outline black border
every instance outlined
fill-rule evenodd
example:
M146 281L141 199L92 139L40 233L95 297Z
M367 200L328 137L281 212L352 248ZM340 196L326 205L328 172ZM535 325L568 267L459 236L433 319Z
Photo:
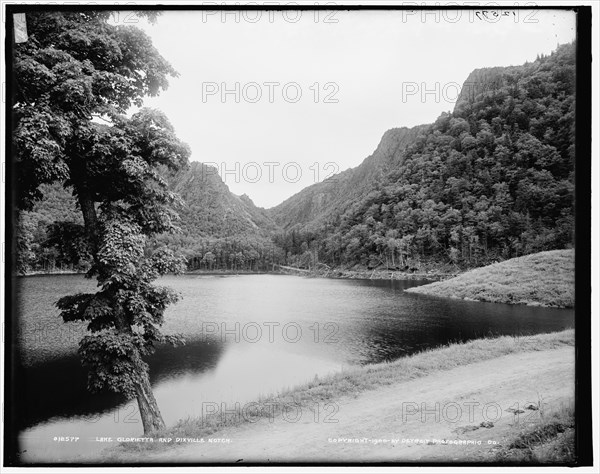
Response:
M165 4L143 5L54 5L6 4L5 15L6 40L5 44L6 70L6 151L5 248L5 316L12 315L15 284L15 276L13 272L15 250L14 231L14 216L15 188L12 157L12 82L13 35L8 33L14 30L12 14L34 11L86 11L90 10L131 11L159 10L163 11L184 10L196 11L233 10L262 10L266 11L299 10L448 10L492 11L497 10L571 10L577 13L576 114L576 193L575 254L576 279L575 298L575 331L576 371L575 397L576 439L577 461L572 464L554 466L593 466L591 366L591 150L592 113L591 90L591 45L592 11L589 5L498 6L394 5L276 5L269 7L258 5L181 5ZM127 466L156 467L305 466L335 467L340 466L368 467L397 466L483 467L511 467L524 465L515 463L453 463L449 462L399 463L376 462L372 463L249 463L240 464L230 463L134 463L45 463L25 464L16 462L18 439L14 417L9 402L19 396L15 389L14 333L15 329L11 316L5 318L5 344L4 355L5 385L3 467L123 467ZM527 466L552 466L537 464L528 464Z
M576 211L575 234L575 266L576 272L575 303L575 411L576 427L575 442L579 465L585 466L593 464L592 430L592 387L591 352L592 346L591 321L591 158L592 107L591 86L591 65L592 61L591 48L592 35L591 7L577 8L576 97L576 130L575 195ZM587 157L585 161L579 157Z

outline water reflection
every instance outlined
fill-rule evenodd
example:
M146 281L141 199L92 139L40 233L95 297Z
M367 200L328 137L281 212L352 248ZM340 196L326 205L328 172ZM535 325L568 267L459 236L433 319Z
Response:
M170 426L183 419L201 417L206 404L216 406L220 409L233 409L236 404L243 404L294 386L300 381L308 380L341 370L341 366L323 359L302 356L255 344L230 344L225 349L221 344L192 342L183 348L175 349L187 355L178 354L177 360L185 360L180 366L174 365L174 357L165 357L172 348L167 349L150 362L158 375L151 377L156 398L166 424ZM79 456L96 455L110 444L115 444L117 437L140 436L143 430L136 401L128 401L104 394L89 396L79 383L79 389L66 400L59 398L68 392L69 385L38 395L35 402L43 401L37 419L28 419L30 426L19 434L21 458L24 462L73 461ZM80 436L77 445L54 443L53 438L57 436ZM29 376L37 377L41 375L39 371L28 371ZM112 442L98 442L103 438L112 438ZM50 418L33 425L45 416ZM30 382L37 383L35 377Z
M345 366L380 362L451 342L502 334L529 334L559 330L573 326L573 311L453 300L406 293L405 289L425 282L411 281L340 280L313 279L289 276L262 275L258 276L218 277L188 276L166 278L161 282L178 290L184 298L168 310L164 332L184 334L188 344L181 347L161 346L150 359L151 382L165 421L169 426L188 416L199 416L203 403L242 403L310 380ZM73 458L73 454L88 455L107 446L94 441L97 436L136 436L142 432L136 405L118 396L105 393L91 395L86 389L86 375L76 356L77 342L86 327L75 324L65 331L52 304L61 296L79 291L94 291L96 285L80 276L20 278L15 339L18 347L15 387L17 394L15 408L21 431L20 440L24 460L53 461ZM62 434L80 436L84 441L75 446L52 443L52 437Z

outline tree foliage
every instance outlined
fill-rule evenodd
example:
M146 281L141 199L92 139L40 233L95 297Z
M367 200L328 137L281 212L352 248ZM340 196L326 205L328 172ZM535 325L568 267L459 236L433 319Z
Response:
M305 258L304 242L320 260L335 265L385 267L397 269L417 268L427 262L471 267L539 251L564 248L572 245L574 221L575 107L575 44L562 45L551 55L522 66L493 70L497 77L480 79L487 82L459 102L453 113L444 113L406 149L401 164L388 172L375 188L353 203L341 217L310 231L294 229L277 238L289 259L298 262Z
M163 336L160 331L165 308L177 299L172 290L151 284L158 276L183 270L184 258L166 248L148 249L148 237L176 230L178 196L169 189L160 172L162 167L176 171L187 165L190 149L177 138L166 116L159 111L142 108L131 116L125 115L134 107L142 107L144 96L155 95L168 86L168 76L176 76L176 72L156 50L147 35L135 27L109 24L109 11L27 13L29 40L14 47L14 99L13 110L16 126L13 133L19 208L31 210L35 202L43 197L43 185L58 182L72 191L84 222L54 222L47 230L47 245L56 244L65 258L88 255L90 266L86 276L97 278L100 290L93 294L80 294L61 298L57 304L65 321L87 321L90 334L81 341L79 351L83 362L89 369L89 388L93 390L105 388L138 398L145 432L161 427L162 421L148 383L148 367L142 359L159 342L174 342L173 338Z

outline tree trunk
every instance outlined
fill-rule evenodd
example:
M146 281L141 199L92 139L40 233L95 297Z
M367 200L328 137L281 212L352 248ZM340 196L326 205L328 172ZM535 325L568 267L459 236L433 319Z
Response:
M165 428L165 424L162 417L150 385L147 373L144 372L140 374L141 378L141 382L135 386L137 397L138 405L145 435L149 434L155 431ZM90 193L85 190L80 188L78 191L78 198L84 220L85 228L91 252L95 262L97 262L98 245L99 237L98 220L94 201ZM123 332L131 332L131 327L120 310L115 307L115 326L118 331Z
M143 374L141 383L136 386L137 400L144 431L144 436L165 428L165 424L152 391L147 375Z
M94 261L97 259L98 245L98 221L94 202L89 192L80 188L78 190L78 200L82 211L87 238Z
M135 387L139 410L145 436L166 427L152 390L146 370L140 370L139 373L141 381ZM132 333L132 328L121 310L116 309L115 320L115 326L118 331L124 333ZM141 355L136 351L134 359L141 359Z

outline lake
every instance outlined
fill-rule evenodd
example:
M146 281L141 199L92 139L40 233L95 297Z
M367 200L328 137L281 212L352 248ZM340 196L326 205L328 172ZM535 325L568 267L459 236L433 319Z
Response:
M181 292L182 300L167 310L164 332L184 334L187 344L181 347L161 347L149 358L152 385L166 424L171 425L188 416L201 416L203 403L242 404L348 367L392 360L432 347L486 336L528 334L556 331L574 327L574 311L570 310L471 302L406 293L403 289L427 283L423 281L343 280L277 275L212 276L187 275L162 278L160 282ZM76 353L78 340L85 332L82 324L61 322L53 302L64 295L95 290L95 284L79 275L19 277L15 329L17 363L13 387L17 404L13 408L18 420L21 460L25 462L45 462L68 461L97 452L109 444L96 441L98 437L139 436L143 431L135 401L129 402L114 394L90 394L86 389L86 377ZM53 441L56 436L79 436L78 443L61 443Z

